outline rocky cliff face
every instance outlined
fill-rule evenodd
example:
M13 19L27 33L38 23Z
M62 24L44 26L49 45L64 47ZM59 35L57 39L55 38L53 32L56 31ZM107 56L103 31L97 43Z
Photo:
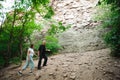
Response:
M66 25L70 24L71 26L71 28L65 32L60 35L59 40L60 43L63 47L62 52L83 52L105 48L105 46L102 39L101 40L101 36L103 32L103 30L102 30L98 27L96 26L100 25L100 23L96 21L93 21L92 18L95 13L96 15L96 10L94 9L99 0L54 0L53 5L55 12L54 20L55 19L59 21L62 21L64 25Z

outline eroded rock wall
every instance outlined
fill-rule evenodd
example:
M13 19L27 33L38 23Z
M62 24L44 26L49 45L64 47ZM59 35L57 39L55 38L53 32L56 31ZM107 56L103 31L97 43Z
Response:
M97 13L95 9L95 7L97 4L99 0L54 0L53 5L55 12L54 20L55 19L59 21L62 21L64 25L69 25L67 24L71 25L71 28L65 32L61 34L60 38L59 36L59 41L63 48L61 51L64 52L84 52L89 51L96 50L100 49L105 48L105 45L102 39L101 40L101 36L104 31L99 28L98 25L100 25L100 22L94 21L92 19L93 15Z

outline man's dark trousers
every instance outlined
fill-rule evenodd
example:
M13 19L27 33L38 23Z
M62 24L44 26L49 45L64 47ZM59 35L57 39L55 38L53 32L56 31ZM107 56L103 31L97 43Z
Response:
M47 61L48 59L46 55L44 54L45 55L40 55L38 65L38 69L42 69L41 68L42 59L44 58L44 61L43 66L46 66L47 65Z

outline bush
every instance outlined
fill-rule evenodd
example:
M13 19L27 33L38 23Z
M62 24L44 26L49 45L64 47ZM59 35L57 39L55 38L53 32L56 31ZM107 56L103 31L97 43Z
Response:
M109 47L110 47L112 51L112 55L115 56L120 56L120 30L116 28L113 28L112 30L104 35L104 40Z
M58 39L56 37L52 36L47 36L45 37L46 43L46 49L51 51L53 53L59 52L57 51L61 48L58 42ZM39 47L41 43L42 45L42 41L41 40L36 43L40 43L38 44L36 44L35 47L36 51Z
M51 6L47 8L48 10L48 11L44 17L45 18L50 19L54 14L53 8Z
M5 63L5 61L3 57L3 56L0 55L0 67L3 67Z
M102 21L102 25L101 26L106 29L108 30L104 33L103 38L106 44L109 48L111 48L112 53L111 51L112 56L114 56L119 57L120 55L120 17L119 12L120 14L120 8L119 7L115 7L114 4L109 5L107 4L103 4L105 5L100 5L99 9L103 9L98 11L103 13L102 14L98 13L100 14L96 14L100 16L96 18L101 21Z
M22 60L26 60L27 53L23 53L22 56Z
M53 53L58 52L59 49L61 48L58 42L58 39L56 37L52 36L46 36L46 42L47 40L46 47L46 48L53 52Z
M120 31L119 27L120 27L119 21L120 19L119 12L116 10L112 10L111 12L111 16L109 18L111 19L107 20L108 21L104 23L106 27L110 29L104 36L104 39L107 44L111 49L112 51L112 55L115 56L120 56Z
M21 61L20 57L15 57L11 59L10 62L11 63L18 65L18 64L22 62Z

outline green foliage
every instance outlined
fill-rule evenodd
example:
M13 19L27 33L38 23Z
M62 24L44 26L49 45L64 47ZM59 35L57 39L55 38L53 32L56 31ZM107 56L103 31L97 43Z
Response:
M61 47L58 41L58 37L60 34L61 33L65 31L69 28L71 27L69 26L63 26L62 22L57 22L59 23L55 23L51 24L51 26L47 32L47 34L45 38L46 42L47 40L46 46L48 50L49 48L49 50L53 52L51 53L55 53L58 52L58 51Z
M3 53L3 57L7 56L7 58L5 62L6 65L7 63L8 65L9 59L11 63L13 63L17 64L22 58L18 58L21 57L23 57L23 59L25 58L25 54L22 54L26 52L24 52L24 48L26 48L25 44L30 42L31 44L30 38L31 34L36 30L39 30L40 32L41 28L40 25L36 24L35 21L35 15L40 8L38 8L42 6L41 11L42 9L43 8L45 12L42 13L46 14L47 8L45 6L48 4L49 0L20 0L23 2L17 1L15 0L14 9L14 11L10 11L12 12L6 14L6 21L5 19L4 24L1 25L0 30L0 53ZM1 60L3 60L2 57ZM18 56L20 57L15 57Z
M26 60L27 53L23 53L22 56L22 60Z
M48 11L44 17L45 18L50 19L54 14L53 8L50 6L49 8L48 6Z
M47 44L46 42L46 48L52 52L53 54L58 52L58 51L61 47L58 41L58 38L60 34L61 33L65 31L69 28L71 27L69 26L63 26L62 22L58 22L57 24L57 22L53 22L50 27L46 33L48 33L44 36L46 37L42 37L46 40ZM42 40L44 39L40 40L35 43L36 45L35 46L36 51L41 43L42 45ZM39 43L39 44L38 45L38 43Z
M36 13L38 13L42 16L41 17L45 18L46 21L51 19L54 14L53 8L49 6L48 7L49 0L23 0L19 1L15 0L14 9L14 10L6 14L6 21L5 19L4 24L1 25L0 30L0 53L3 53L0 58L1 63L0 64L1 65L7 64L8 65L10 60L10 63L13 63L18 64L21 60L19 59L26 59L26 51L25 49L29 46L25 44L27 44L32 43L31 39L31 35L32 35L34 31L40 31L42 29L41 26L43 27L42 24L39 25L35 23L35 17ZM47 36L45 38L47 42L46 47L47 45L47 49L51 50L53 53L59 51L57 50L61 47L60 46L58 42L58 38L57 37L58 33L64 32L65 30L69 28L70 27L65 27L61 22L55 23L57 22L53 23L52 23L50 28L47 33ZM38 43L34 45L36 46L35 48L37 49L39 45L38 46L39 41ZM4 58L6 59L4 62ZM0 15L4 15L2 14L0 14ZM20 57L15 57L18 56ZM50 20L49 22L51 22Z
M58 51L61 47L58 41L58 38L53 36L47 36L45 37L46 43L46 49L51 51L52 53L53 54L57 52L58 52ZM37 51L39 47L42 43L42 40L39 40L36 44L34 48L35 48ZM38 45L38 43L39 43L39 44Z
M13 19L13 13L11 16L9 13L6 21L4 25L3 24L3 29L1 34L0 37L0 39L1 37L0 42L2 45L0 45L0 52L4 52L7 48L9 43L10 43L10 48L11 46L10 52L13 53L9 55L13 57L19 55L15 53L19 53L20 48L19 47L21 44L22 46L25 41L24 39L31 35L34 30L39 29L40 29L39 25L37 25L34 21L34 13L30 13L32 12L30 11L26 13L28 14L26 15L22 15L22 17L21 21L19 20L21 17L20 15L19 17L19 14L15 16L18 17L17 19L16 17L16 23L14 24L14 28L12 24L14 22L8 22L8 20L13 21L14 17Z
M118 5L120 1L116 0L102 0L107 2L105 3L109 3L109 5L105 4L100 6L100 9L102 10L99 10L102 14L99 13L98 15L100 16L96 18L101 21L102 21L102 25L100 25L107 29L107 31L104 35L103 37L105 42L108 46L109 47L111 48L112 52L111 52L113 56L115 56L119 57L120 55L120 23L119 25L120 21L120 17L119 12L120 14L120 9L119 5ZM111 2L111 6L110 4Z
M34 43L35 44L34 49L34 50L38 51L39 46L42 44L42 40L39 40Z
M120 6L120 0L102 0L109 4L115 4L116 6Z
M11 59L10 62L11 63L16 64L16 65L20 64L21 60L20 57L15 57Z
M69 26L62 26L64 25L60 22L56 23L58 24L51 24L51 28L48 30L48 34L51 35L55 35L59 33L61 33L68 29L69 28L71 27Z
M46 36L45 39L47 43L46 44L46 48L51 51L53 52L51 53L59 52L57 51L61 48L58 42L58 39L56 37L52 36Z
M23 3L26 1L28 1L32 3L35 7L40 5L42 5L40 4L45 5L49 3L49 0L22 0L22 4Z
M0 67L3 67L5 63L5 61L3 57L3 56L0 55Z
M37 3L37 5L41 4L45 5L49 3L49 0L32 0L32 2L35 6Z

